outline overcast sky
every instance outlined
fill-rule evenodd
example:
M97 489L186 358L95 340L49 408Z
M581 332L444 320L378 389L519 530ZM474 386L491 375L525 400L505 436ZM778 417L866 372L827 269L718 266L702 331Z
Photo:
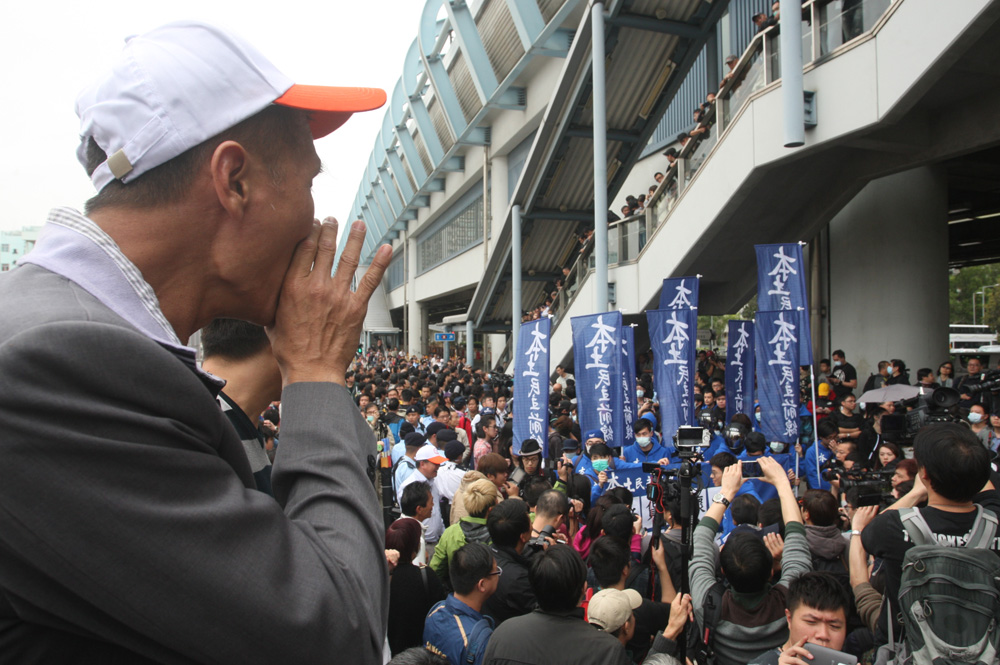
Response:
M368 0L362 3L343 0L281 0L265 3L232 2L228 0L175 0L147 3L119 0L95 0L88 2L57 0L50 2L7 2L0 34L0 62L4 63L0 108L4 137L3 158L0 162L0 196L4 205L0 228L11 229L43 223L49 208L66 205L80 209L94 191L75 155L78 139L78 120L73 110L76 94L110 64L127 37L178 19L198 19L228 27L249 40L284 73L298 83L382 87L389 95L402 72L403 57L417 33L419 16L426 0ZM325 170L314 186L317 217L332 215L345 223L385 111L385 107L377 111L355 115L344 127L316 143Z

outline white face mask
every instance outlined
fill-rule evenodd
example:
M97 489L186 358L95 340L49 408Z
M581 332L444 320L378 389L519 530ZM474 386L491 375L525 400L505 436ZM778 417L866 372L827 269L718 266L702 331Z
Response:
M641 448L646 449L650 448L652 444L651 437L644 437L636 436L635 441Z
M976 424L982 421L983 416L976 412L970 412L968 415L968 419L970 423Z
M641 398L644 397L645 394L643 390L637 390L636 392L637 398Z
M838 360L834 360L833 365L834 367L838 367L842 365L842 362Z

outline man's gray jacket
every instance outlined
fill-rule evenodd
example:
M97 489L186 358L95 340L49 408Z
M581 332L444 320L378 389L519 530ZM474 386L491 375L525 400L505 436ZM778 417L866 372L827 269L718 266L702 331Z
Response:
M45 268L28 264L0 277L0 528L0 662L119 663L380 663L388 600L383 531L372 486L366 479L367 456L375 449L372 435L344 387L321 383L296 383L284 389L281 446L273 470L274 499L257 490L240 440L214 400L219 385L193 367L192 359L137 329L82 286Z

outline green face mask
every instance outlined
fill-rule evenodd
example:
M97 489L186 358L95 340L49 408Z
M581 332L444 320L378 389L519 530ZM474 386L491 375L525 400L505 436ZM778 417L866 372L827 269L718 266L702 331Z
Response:
M595 472L599 473L608 469L609 460L595 460L591 463Z

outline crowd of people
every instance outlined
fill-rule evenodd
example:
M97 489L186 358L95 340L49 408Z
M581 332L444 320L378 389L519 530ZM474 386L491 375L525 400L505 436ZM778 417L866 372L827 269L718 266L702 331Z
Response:
M365 240L364 223L351 224L335 271L338 223L314 221L310 186L321 167L312 142L386 99L381 90L295 86L241 38L208 24L182 21L130 39L112 68L79 96L81 160L97 191L84 210L55 209L34 251L0 279L0 373L4 378L4 481L0 488L0 662L29 663L537 663L807 663L816 647L848 652L868 661L878 647L881 662L942 662L959 654L994 663L1000 642L995 448L1000 420L980 363L970 360L962 377L943 364L936 383L952 382L956 399L908 443L885 426L888 415L911 408L906 402L867 402L863 417L856 410L857 373L839 349L820 378L834 404L806 403L819 420L815 433L794 445L766 441L749 413L726 419L725 361L708 351L699 358L696 394L702 446L682 447L661 426L649 351L636 366L635 444L622 448L598 430L581 430L576 382L570 367L557 366L548 390L549 428L541 439L514 439L511 381L449 359L412 357L379 346L357 354L368 302L392 259L388 247L377 249L364 276L354 279ZM618 474L642 472L646 462L662 473L648 494L616 482ZM699 516L671 474L679 469L706 501ZM878 372L888 389L907 381L904 362L892 360ZM633 509L645 500L657 511L651 528ZM203 362L182 342L202 331Z
M651 462L674 470L682 460L673 441L658 432L658 407L651 368L644 354L637 361L636 443L624 449L610 446L599 430L580 431L574 375L559 365L550 384L548 440L514 443L510 385L455 361L409 358L394 349L357 357L348 386L373 429L384 475L372 483L385 493L386 548L391 568L388 643L394 662L546 663L559 654L574 654L572 662L679 663L678 642L683 635L688 658L701 663L709 651L718 663L797 663L814 644L874 662L875 650L913 630L898 605L906 551L913 543L898 515L924 520L942 543L959 544L973 526L979 505L987 518L1000 508L989 447L1000 438L1000 413L979 432L975 416L989 392L961 393L964 421L930 425L908 444L882 429L883 416L914 406L903 401L857 404L857 372L840 349L820 365L816 440L785 446L766 441L755 418L740 414L726 423L725 360L711 351L700 351L694 385L699 423L710 430L711 444L700 452L702 486L712 498L692 534L693 549L684 553L679 496L662 501L664 528L658 539L635 513L633 492L612 482L612 474ZM975 358L957 383L952 362L943 363L927 385L969 386L983 380ZM896 359L880 364L868 381L878 387L907 383L905 363ZM807 371L803 380L803 422L811 421L812 390ZM1000 554L1000 538L987 547Z

